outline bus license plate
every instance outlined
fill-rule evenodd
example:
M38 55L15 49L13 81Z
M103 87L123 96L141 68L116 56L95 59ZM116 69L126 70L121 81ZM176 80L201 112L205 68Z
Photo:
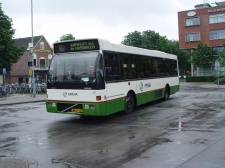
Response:
M72 108L72 112L83 112L83 110L82 109L78 109Z

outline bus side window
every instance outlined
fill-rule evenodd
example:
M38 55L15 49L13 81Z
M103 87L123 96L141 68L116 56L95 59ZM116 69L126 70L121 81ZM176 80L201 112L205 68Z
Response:
M108 81L109 81L113 80L112 69L112 67L105 67L106 79Z
M104 53L105 65L105 77L106 81L111 81L118 80L119 78L118 63L118 59L117 55L116 55L113 53L106 53L108 52Z
M121 63L121 75L122 79L132 79L136 78L136 64L135 55L127 54L122 54L120 55L121 57L120 56L121 61L120 59Z

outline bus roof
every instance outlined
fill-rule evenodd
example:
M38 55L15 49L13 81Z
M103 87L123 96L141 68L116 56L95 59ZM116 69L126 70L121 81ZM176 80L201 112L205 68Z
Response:
M162 58L175 59L176 61L177 57L177 56L172 54L166 53L161 51L145 49L143 48L134 47L121 44L116 44L112 43L107 40L96 38L91 38L89 39L80 39L64 41L54 43L54 46L60 44L68 43L79 42L92 41L96 42L98 41L99 46L100 50L104 50L108 51L124 53L134 54L148 56L158 57Z
M152 50L141 48L130 46L125 45L121 44L114 44L109 42L109 41L101 39L99 39L100 48L103 50L115 51L116 52L126 53L142 55L149 56L159 57L173 59L177 60L177 56L175 55L163 52L162 51Z

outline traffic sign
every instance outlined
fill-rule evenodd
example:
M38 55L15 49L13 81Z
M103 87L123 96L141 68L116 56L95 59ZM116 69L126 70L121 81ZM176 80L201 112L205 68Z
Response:
M5 76L6 72L6 68L3 68L3 73Z
M220 63L217 59L215 62L215 70L220 70Z
M31 77L32 74L32 70L28 70L30 71L28 72Z

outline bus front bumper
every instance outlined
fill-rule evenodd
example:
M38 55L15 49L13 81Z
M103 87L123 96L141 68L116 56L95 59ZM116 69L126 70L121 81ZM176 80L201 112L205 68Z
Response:
M83 103L77 102L61 102L51 101L47 100L46 102L46 106L47 112L53 113L68 114L72 114L88 116L106 116L107 114L106 105L104 102L94 103L87 103L81 102Z

